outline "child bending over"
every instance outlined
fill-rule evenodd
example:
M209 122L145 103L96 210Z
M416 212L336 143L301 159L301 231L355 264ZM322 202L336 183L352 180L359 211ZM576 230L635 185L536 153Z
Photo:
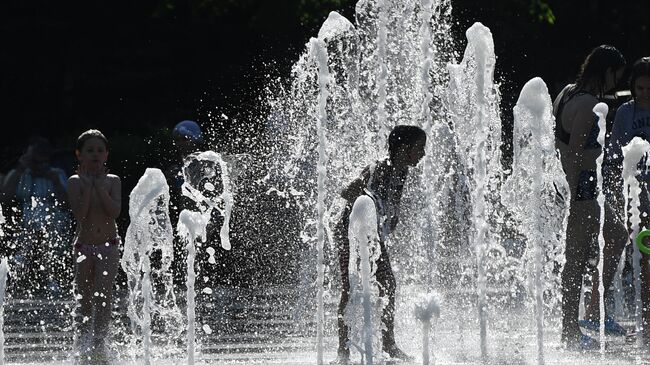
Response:
M411 358L396 346L394 334L395 291L396 285L385 240L395 228L398 222L400 202L405 181L410 167L415 166L425 154L426 134L422 129L412 126L401 125L394 128L389 135L389 156L364 169L361 175L342 191L341 195L347 202L340 220L335 227L335 238L339 252L339 260L342 282L342 291L338 311L338 328L339 334L338 363L347 364L349 360L348 335L349 330L343 318L349 298L350 287L348 267L350 256L350 247L348 237L349 217L355 200L362 195L369 195L375 202L379 221L378 230L380 241L380 256L377 262L376 278L380 291L380 295L389 298L381 319L386 328L382 333L382 348L390 357L406 360Z

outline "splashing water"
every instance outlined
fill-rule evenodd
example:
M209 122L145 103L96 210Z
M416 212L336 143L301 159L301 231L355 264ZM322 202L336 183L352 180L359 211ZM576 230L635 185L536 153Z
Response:
M2 227L5 224L6 220L3 214L2 207L2 205L0 205L0 237L3 237L4 235L4 231Z
M206 151L192 155L186 158L183 169L184 182L182 186L183 195L187 196L195 203L198 210L209 218L213 210L217 210L224 220L220 230L221 247L226 250L230 250L231 246L229 237L230 221L234 200L231 186L228 166L220 154L212 151Z
M7 278L9 274L9 267L7 258L2 258L0 265L0 365L3 365L5 362L5 346L4 323L4 310Z
M486 259L490 238L487 218L491 212L488 186L493 185L500 172L500 149L501 128L498 113L498 90L494 84L493 78L495 63L494 46L490 30L478 22L466 31L468 43L462 62L458 65L450 65L450 94L461 94L459 98L452 102L451 113L458 136L459 150L468 171L472 205L472 222L474 231L473 246L476 251L477 265L477 277L478 309L480 325L481 351L483 358L487 359L487 267Z
M451 39L444 33L448 31L449 1L433 2L430 21L425 21L417 10L420 2L412 1L399 2L385 1L383 6L373 1L359 1L356 7L355 25L337 13L332 12L319 31L319 39L327 46L329 79L325 129L327 137L326 156L327 180L322 190L317 188L318 166L318 131L314 122L319 114L319 63L310 47L292 69L292 86L272 102L274 119L284 124L272 130L286 132L273 134L277 155L282 156L270 168L280 185L277 189L281 191L295 190L301 193L296 199L304 219L302 237L304 244L301 260L304 264L299 275L306 298L317 291L315 270L316 264L317 225L319 217L315 196L321 196L324 202L325 214L326 249L334 254L334 243L331 222L336 220L344 204L338 193L365 166L370 165L386 153L386 139L382 136L398 124L424 125L423 117L432 121L432 114L440 117L441 123L432 124L428 130L430 140L449 140L444 135L449 130L441 98L433 96L443 94L444 75L438 74L453 54L449 52ZM436 235L421 235L422 229L412 230L404 229L394 235L408 235L407 244L418 245L421 255L413 255L423 270L408 266L408 281L413 277L430 276L427 267L430 244L421 244ZM417 193L410 201L428 206L432 199L422 199L426 186L415 173L409 183ZM441 144L430 143L426 145L429 152L440 147L442 160L433 164L432 157L424 157L431 171L452 163ZM417 225L421 222L430 222L432 218L419 214L413 219L404 219L405 224ZM447 189L442 193L435 192L436 202L446 206L446 194L455 193L453 189ZM326 255L329 272L338 272L331 253ZM337 280L326 283L326 291L336 291ZM428 225L431 230L441 227L434 221ZM441 211L432 208L441 219L447 219ZM432 58L433 48L440 53L440 57ZM421 46L425 48L428 56L423 56ZM423 116L427 107L433 112ZM426 79L432 81L425 87ZM311 316L307 310L304 317ZM427 33L430 39L423 40ZM437 177L436 171L429 174Z
M347 318L353 318L354 309L360 297L362 306L362 313L363 323L361 327L361 336L350 336L350 342L358 338L363 346L362 358L366 358L366 364L372 365L375 355L373 351L373 341L381 326L373 325L373 310L379 309L377 305L373 305L373 298L377 298L377 284L373 277L376 270L375 263L380 254L379 237L377 230L378 219L374 200L365 194L356 199L351 212L348 234L351 255L349 264L350 282L350 300L347 309L348 313ZM350 332L354 333L360 327L350 320ZM375 321L382 316L375 313ZM360 271L356 266L360 264ZM384 306L379 305L382 310Z
M624 158L622 175L624 183L623 186L623 195L630 204L626 206L625 216L630 217L629 221L631 228L630 238L633 243L640 230L641 214L639 208L641 204L640 195L642 192L637 176L639 173L637 167L640 161L650 150L650 143L639 137L635 137L628 145L622 148ZM633 259L635 302L635 316L636 344L637 348L643 347L643 341L641 336L642 330L642 310L641 291L640 266L641 254L637 246L633 245Z
M527 266L526 273L532 274L530 297L534 297L534 308L537 332L538 364L544 364L544 310L546 306L553 307L559 305L557 290L560 286L559 273L553 274L554 268L562 263L562 251L568 216L569 200L569 190L559 157L556 153L551 100L546 84L539 78L534 78L525 84L514 109L513 152L512 173L503 185L502 195L505 205L511 210L521 226L519 230L526 235ZM550 298L556 302L544 303L544 297ZM521 201L527 201L528 205L522 205ZM528 207L535 207L532 211Z
M386 136L395 125L407 124L421 126L427 134L426 158L409 172L402 199L400 222L386 242L398 284L397 328L399 345L416 352L416 339L423 339L422 361L448 363L525 363L536 355L538 363L577 363L594 361L593 355L563 353L554 359L549 334L561 300L559 276L563 263L563 245L570 194L554 149L548 90L539 78L524 85L515 111L513 171L502 171L501 158L500 90L494 79L496 60L491 31L477 22L466 33L467 45L461 59L451 36L451 0L362 0L357 3L354 23L333 11L292 70L291 85L269 101L272 107L269 125L272 148L267 190L292 200L300 210L299 219L286 225L300 225L300 247L284 256L297 255L302 265L299 270L286 272L297 277L300 304L290 308L295 327L316 327L316 363L322 364L328 354L328 335L333 334L331 306L340 289L332 222L337 221L344 204L339 191L365 168L387 154ZM187 245L187 363L202 362L196 356L207 356L196 343L196 278L201 255L205 251L208 264L215 265L215 249L204 245L210 239L212 223L224 217L219 233L222 249L230 250L229 223L234 202L227 165L214 151L190 156L185 165L183 192L195 206L180 213L177 231ZM147 171L132 194L132 223L125 244L125 266L132 291L130 316L135 319L134 336L142 334L145 364L156 347L155 335L163 284L155 284L164 276L149 254L169 240L168 217L163 213L168 203L167 189L158 172ZM384 361L378 353L382 323L378 319L384 304L372 274L379 251L376 239L352 239L377 235L375 218L351 218L350 227L371 231L351 234L350 282L354 287L344 320L351 326L350 339L368 363ZM429 359L430 319L437 315L436 300L419 294L445 290L446 309L435 328L446 336L437 335L436 358ZM638 193L633 180L638 160L629 152L628 180L632 202ZM314 354L311 347L307 354L288 353L291 360L308 363ZM213 325L199 324L206 336L219 336ZM639 210L633 203L632 220L638 232ZM200 293L213 294L212 288L198 289ZM635 266L637 278L639 254L635 252ZM264 363L267 354L260 354L257 363ZM366 201L366 212L371 215L371 202ZM367 254L361 243L370 242ZM170 333L168 341L182 336ZM133 358L141 355L135 345Z
M196 299L195 283L196 279L195 265L197 240L206 241L207 237L207 226L211 219L212 211L216 209L224 218L220 233L221 245L223 249L230 250L229 227L229 222L234 199L231 190L227 165L218 153L211 151L206 151L198 154L190 155L185 161L183 169L184 182L182 186L183 194L191 199L196 204L197 212L185 209L179 214L178 233L187 243L187 279L186 283L187 291L187 348L188 364L194 364L195 358Z
M605 353L605 313L604 292L605 290L603 281L604 253L605 242L603 234L603 230L605 218L605 197L603 193L603 184L602 167L604 155L606 124L606 116L608 112L608 106L604 103L599 103L593 108L593 112L598 116L598 125L599 131L597 140L601 147L601 151L596 160L597 182L598 195L597 200L600 212L599 223L600 227L598 236L599 256L597 267L599 282L598 286L599 294L599 338L601 359Z
M422 339L423 345L422 349L423 365L430 365L429 334L431 326L431 320L440 317L440 301L436 294L430 293L420 298L420 300L415 303L414 312L415 317L422 323ZM431 363L435 364L435 355Z
M310 41L312 50L318 66L318 75L319 93L317 122L316 120L318 141L317 185L318 189L317 202L317 212L318 216L317 231L317 292L317 363L320 365L323 363L323 342L324 320L323 285L324 283L324 264L325 222L324 188L326 181L327 168L325 164L326 160L327 139L325 129L327 122L327 116L326 112L328 93L327 87L329 82L328 59L326 47L323 41L316 39Z
M170 341L180 335L182 319L176 300L170 268L173 260L173 232L168 213L169 209L169 188L162 172L157 169L147 169L130 194L129 212L131 220L126 234L121 265L127 276L129 292L127 313L131 321L134 334L136 327L140 328L143 338L144 363L149 365L151 358L152 315L156 315L160 326L166 333L167 346L162 348L169 348ZM134 353L140 352L132 345ZM135 345L135 335L132 341ZM152 256L156 261L152 263Z
M188 252L186 285L187 289L186 299L187 333L187 348L188 364L194 364L195 358L195 339L196 317L196 294L195 290L196 274L194 266L196 255L196 249L195 242L199 239L205 240L207 235L205 229L209 221L201 213L184 210L179 214L178 229L179 235L184 238L187 243L186 247Z
M502 186L501 147L500 92L493 78L496 61L491 31L477 22L467 32L467 45L462 60L456 63L449 31L450 3L442 1L358 1L354 23L332 12L319 31L319 40L324 42L328 52L329 80L327 87L326 123L319 126L313 122L323 115L321 73L324 65L309 48L292 69L292 86L273 102L275 120L284 123L277 134L279 163L270 167L282 183L277 189L301 191L298 201L304 220L302 237L305 245L301 275L305 296L320 290L320 281L312 278L320 256L313 255L319 246L318 226L322 218L322 203L326 213L324 221L330 250L335 251L330 221L337 220L343 204L338 192L365 166L371 166L385 151L384 132L399 124L417 124L426 131L429 141L422 164L410 174L404 192L401 220L388 245L396 264L398 285L423 285L430 288L461 283L464 288L455 293L462 308L477 296L482 358L488 357L487 315L491 305L524 302L537 310L538 357L543 361L543 312L556 310L560 301L558 288L563 256L562 245L569 195L563 175L547 130L543 130L545 154L540 162L547 171L539 184L549 199L529 207L543 207L544 213L527 226L513 205L505 210L501 195ZM525 98L537 100L526 105L548 129L550 98L546 89L537 88L524 94L539 93ZM336 266L330 258L327 263L334 278L324 289L336 293ZM319 149L318 128L326 128L325 162ZM530 229L545 245L539 248L522 234ZM327 167L327 180L323 186L317 186L323 164ZM458 322L460 333L467 316L461 309ZM530 287L528 301L521 297L520 288ZM465 250L472 252L474 261L466 260ZM506 296L494 291L508 287ZM513 173L526 166L522 161ZM562 194L558 199L553 183Z

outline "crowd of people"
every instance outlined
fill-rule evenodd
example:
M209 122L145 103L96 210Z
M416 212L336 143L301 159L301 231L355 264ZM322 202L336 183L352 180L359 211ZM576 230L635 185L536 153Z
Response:
M72 176L52 164L53 146L43 137L34 137L12 170L0 177L1 202L13 202L22 217L10 243L2 248L3 254L12 256L16 277L11 280L24 283L13 288L30 288L26 295L56 296L66 292L73 282L77 308L75 316L78 350L80 354L91 354L96 360L105 358L106 339L110 321L114 283L119 267L119 248L121 242L115 221L121 213L122 191L120 178L108 172L105 165L109 155L109 141L99 130L88 130L79 136L75 150L78 168ZM604 45L596 48L587 56L574 83L566 86L556 98L553 107L556 123L555 132L556 144L571 192L565 254L566 260L562 274L562 340L568 348L582 350L598 348L598 342L583 331L598 330L600 320L598 286L599 274L592 274L592 293L583 318L579 318L580 298L589 260L600 229L596 161L602 150L598 140L598 117L592 109L617 86L626 73L626 60L615 47ZM383 349L391 358L410 359L398 346L394 337L395 281L385 241L398 223L402 191L410 167L415 166L424 155L427 137L422 129L412 126L398 126L393 129L388 140L388 157L366 168L361 175L340 193L347 203L334 230L343 285L338 312L339 345L337 362L347 363L349 356L349 329L344 319L349 296L350 245L347 232L353 203L359 196L366 195L373 199L377 208L380 255L377 263L376 278L381 296L388 297L383 312ZM612 128L606 142L604 167L606 200L604 216L603 287L609 289L630 236L622 178L622 148L635 137L647 138L650 134L650 57L635 61L631 68L629 83L632 97L615 111ZM178 153L166 171L172 197L172 222L185 205L181 192L183 159L205 147L201 130L195 122L183 121L174 128L173 137ZM644 255L641 266L644 329L650 326L650 289L649 258ZM642 162L642 173L638 176L644 190L641 201L642 227L650 229L650 196L647 189L650 175ZM630 332L606 312L605 329L608 334L625 336ZM643 331L645 340L650 342L650 331Z

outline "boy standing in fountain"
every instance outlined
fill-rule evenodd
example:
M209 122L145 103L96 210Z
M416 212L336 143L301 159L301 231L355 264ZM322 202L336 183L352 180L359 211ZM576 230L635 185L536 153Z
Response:
M350 287L348 267L350 256L350 247L348 237L349 220L353 205L357 198L362 195L369 195L375 202L379 219L378 229L380 241L380 256L377 262L376 278L381 295L388 298L387 304L383 311L382 321L386 328L382 332L382 343L383 351L393 358L407 360L411 358L396 346L394 332L394 321L396 281L392 269L386 244L386 240L398 223L399 207L405 181L410 167L415 166L425 154L426 134L420 127L401 125L392 130L388 139L389 156L364 169L361 175L342 191L341 195L347 202L341 217L335 228L335 238L339 252L339 260L342 283L342 291L338 311L338 321L339 341L337 363L347 365L349 358L348 334L349 330L343 319L349 297Z
M88 130L78 137L75 153L79 162L78 173L68 180L68 193L70 205L77 223L74 245L76 297L78 301L75 316L76 326L76 344L82 364L88 359L92 363L108 363L105 342L109 328L111 316L113 287L119 264L119 253L118 248L121 242L115 222L121 211L121 182L119 176L108 174L105 165L108 155L108 140L99 130Z

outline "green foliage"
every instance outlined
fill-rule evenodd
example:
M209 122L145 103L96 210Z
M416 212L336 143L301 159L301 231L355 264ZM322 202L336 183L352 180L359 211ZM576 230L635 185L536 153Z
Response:
M535 19L539 22L544 23L551 25L555 24L556 17L548 2L541 0L531 0L529 7L529 14Z
M176 9L176 2L173 0L160 0L156 6L155 7L152 13L152 17L157 18L165 17L173 13Z
M316 28L323 22L331 11L343 11L352 9L357 0L277 0L273 1L253 0L159 0L151 16L166 18L188 17L203 19L226 19L247 24L254 29L287 28L291 26L299 26L309 28ZM494 10L500 9L499 14L516 14L528 13L527 21L533 20L539 23L549 25L555 24L556 16L548 0L501 0L490 5ZM461 10L469 6L475 6L472 1L458 0L453 2L453 6Z
M253 27L259 28L274 27L284 27L288 25L297 25L312 27L320 25L331 11L337 11L354 6L357 0L280 0L272 1L250 0L159 0L152 14L153 17L172 18L186 16L204 19L239 19Z

